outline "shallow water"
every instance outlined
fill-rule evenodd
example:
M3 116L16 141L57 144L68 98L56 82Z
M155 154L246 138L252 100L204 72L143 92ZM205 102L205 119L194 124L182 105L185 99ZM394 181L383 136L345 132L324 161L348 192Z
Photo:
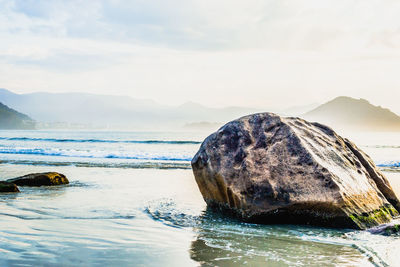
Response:
M187 134L125 133L83 132L79 133L57 132L7 132L0 135L0 145L7 148L50 148L56 150L77 151L95 155L100 150L104 154L147 153L149 159L116 158L67 156L63 155L15 154L0 153L0 166L1 180L28 173L52 170L66 174L71 183L65 186L32 188L21 186L21 193L0 194L0 265L56 265L73 266L80 265L181 266L399 266L397 251L400 245L400 236L376 236L364 231L339 230L291 225L258 225L242 223L208 211L195 182L192 172L185 165L174 167L174 159L165 159L165 155L174 155L181 158L196 151L199 145L195 142L178 143L170 142L137 143L128 141L158 140L165 141L196 141L204 137ZM398 160L392 152L387 153L373 142L369 142L370 146L360 144L377 161ZM53 139L110 140L125 142L98 142L88 141L80 142L45 140L9 140L13 137ZM386 173L396 190L400 189L400 173L392 165ZM186 159L181 164L190 164ZM163 169L167 164L171 164L169 168ZM154 159L157 154L161 159Z

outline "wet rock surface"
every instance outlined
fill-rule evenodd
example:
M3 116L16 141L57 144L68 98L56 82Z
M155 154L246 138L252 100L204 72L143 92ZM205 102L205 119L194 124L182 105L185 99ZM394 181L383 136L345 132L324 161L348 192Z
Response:
M0 181L0 192L20 192L16 184L5 181Z
M59 185L68 184L69 182L65 175L55 172L46 172L44 173L34 173L11 179L8 179L7 182L13 183L19 186L48 186Z
M378 234L387 236L394 235L400 235L400 220L398 219L390 223L380 225L376 227L369 229L368 231L373 234Z
M316 123L311 123L298 118L284 118L271 113L260 113L247 116L228 123L205 139L192 161L192 166L196 181L203 196L209 207L229 213L245 221L269 224L274 223L309 224L333 227L364 229L386 223L399 214L400 202L387 180L366 154L350 141L338 135L329 127Z

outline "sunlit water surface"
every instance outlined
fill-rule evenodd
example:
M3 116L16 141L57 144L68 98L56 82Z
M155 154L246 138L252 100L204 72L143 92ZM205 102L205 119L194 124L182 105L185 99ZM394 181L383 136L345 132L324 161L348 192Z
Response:
M71 183L65 186L32 188L21 187L21 193L0 194L0 265L56 265L71 266L81 265L116 266L287 266L400 266L397 255L400 242L399 236L377 236L364 231L339 230L293 225L258 225L242 223L208 211L195 182L189 163L205 135L188 133L72 132L50 131L0 131L0 166L1 180L29 173L53 170L66 174ZM396 167L400 159L400 136L395 134L382 134L376 133L351 136L385 171L396 190L400 191L400 173Z

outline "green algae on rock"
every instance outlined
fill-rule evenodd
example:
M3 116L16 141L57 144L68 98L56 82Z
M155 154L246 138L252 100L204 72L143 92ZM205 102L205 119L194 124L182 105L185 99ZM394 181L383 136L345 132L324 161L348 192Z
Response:
M0 181L0 192L20 192L16 184L5 181Z
M23 186L48 186L59 185L68 184L69 182L65 175L55 172L47 172L43 173L34 173L11 179L8 179L7 182L15 183L16 185Z
M386 205L377 210L372 211L372 212L359 215L358 214L354 214L349 216L360 228L369 228L377 225L375 224L377 223L382 224L386 223L392 219L393 218L399 216L399 214L397 210L393 208L394 207L390 205Z
M379 225L381 226L374 227L368 230L370 233L375 234L383 235L387 236L394 235L400 235L400 221L397 219L393 221L393 222L385 224Z
M344 228L365 229L389 222L399 214L400 203L390 184L368 156L351 142L335 133L332 129L324 125L308 122L299 118L284 118L271 113L260 113L243 117L228 123L205 139L191 163L196 181L205 201L209 207L234 215L245 221L268 224L275 223L306 224Z

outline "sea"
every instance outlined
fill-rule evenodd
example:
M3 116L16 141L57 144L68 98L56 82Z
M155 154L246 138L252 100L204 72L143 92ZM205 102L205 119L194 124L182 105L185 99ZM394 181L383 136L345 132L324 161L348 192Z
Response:
M65 174L70 181L69 185L37 188L20 187L21 193L0 193L0 266L212 266L400 266L400 236L385 236L347 229L334 229L297 225L261 225L244 223L208 210L195 181L190 165L190 161L199 148L203 139L210 133L202 132L156 132L35 130L31 131L0 131L0 181L29 173L55 171ZM382 170L400 196L400 133L355 133L347 136L367 153Z

